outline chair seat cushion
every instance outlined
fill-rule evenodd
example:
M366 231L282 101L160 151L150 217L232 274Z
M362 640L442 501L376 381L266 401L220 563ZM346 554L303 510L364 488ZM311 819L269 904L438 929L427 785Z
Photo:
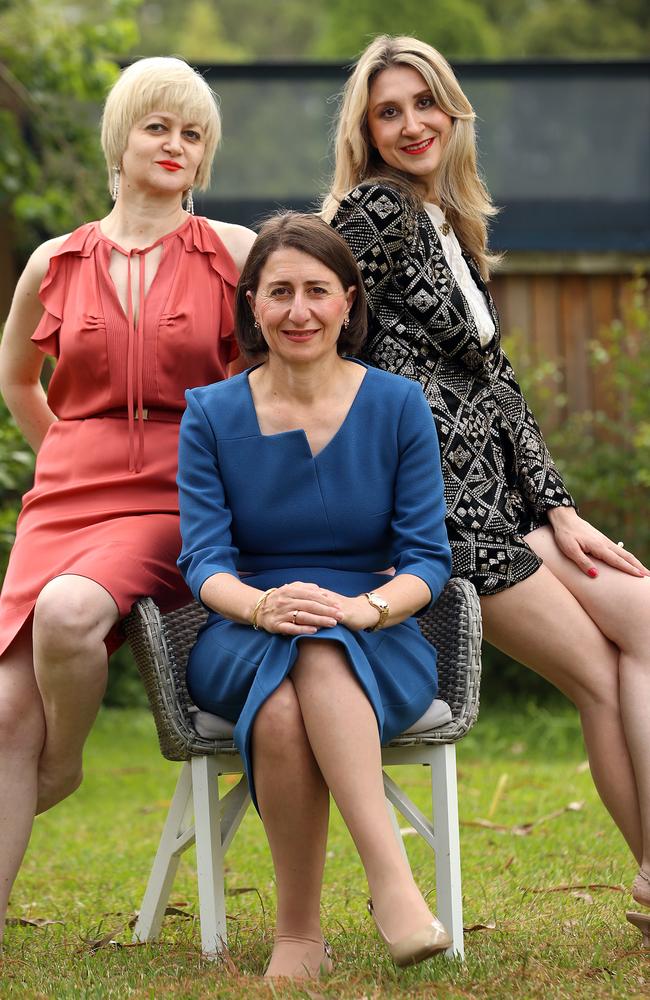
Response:
M440 699L435 699L423 715L406 730L403 735L412 735L421 733L436 729L453 721L451 708L446 702Z
M222 740L231 739L234 731L234 723L211 713L192 707L190 711L192 721L197 734L205 739ZM435 729L452 721L452 713L448 703L436 698L431 704L424 714L405 731L404 735L411 735L418 734Z

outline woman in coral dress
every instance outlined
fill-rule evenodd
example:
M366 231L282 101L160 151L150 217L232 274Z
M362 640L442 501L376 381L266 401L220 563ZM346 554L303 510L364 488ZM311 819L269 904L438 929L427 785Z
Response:
M120 643L119 622L140 595L151 594L166 610L182 604L191 597L175 565L180 545L176 476L177 441L186 388L221 380L238 352L232 335L234 287L254 235L249 230L192 216L191 186L206 188L221 126L214 96L203 79L179 59L146 59L126 69L107 99L101 133L115 205L108 216L37 248L17 286L0 353L0 388L19 426L38 455L34 487L25 497L0 602L0 935L8 894L26 846L34 816L72 792L81 781L81 753L105 689L108 656ZM45 353L58 359L46 399L39 380Z

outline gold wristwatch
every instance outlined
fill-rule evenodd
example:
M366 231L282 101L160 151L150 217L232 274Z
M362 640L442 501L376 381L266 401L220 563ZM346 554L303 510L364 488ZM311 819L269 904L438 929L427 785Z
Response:
M371 606L379 612L379 618L376 624L366 629L366 631L374 631L380 629L386 620L390 612L390 607L387 601L381 596L375 592L370 591L364 594Z

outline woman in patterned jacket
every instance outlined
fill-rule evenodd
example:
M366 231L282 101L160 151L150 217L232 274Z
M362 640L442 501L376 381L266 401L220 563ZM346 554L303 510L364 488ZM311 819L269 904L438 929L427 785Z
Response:
M336 140L336 166L332 189L323 206L323 215L348 240L360 266L369 303L370 330L364 357L373 364L421 382L436 419L448 507L447 527L453 555L453 573L472 580L481 597L485 637L494 645L552 682L578 706L595 785L641 867L632 889L635 900L650 907L650 727L647 720L650 685L650 574L635 557L580 518L500 345L498 317L486 284L493 259L487 251L486 221L495 211L477 172L473 110L447 62L434 48L413 38L379 36L364 50L346 86ZM650 914L636 915L650 945Z

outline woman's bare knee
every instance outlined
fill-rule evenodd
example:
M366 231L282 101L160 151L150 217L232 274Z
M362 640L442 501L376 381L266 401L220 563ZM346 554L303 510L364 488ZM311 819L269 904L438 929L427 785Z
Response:
M531 546L544 560L546 566L574 597L601 633L623 653L650 664L650 577L639 578L600 562L598 576L591 580L569 559L557 547L551 528L545 527L532 532L527 538Z
M304 727L299 703L291 680L287 678L264 703L257 714L253 729L254 738L258 746L261 742L266 746L286 746L288 742L294 744L297 738L304 737Z
M37 598L34 610L34 641L36 646L43 646L54 653L69 653L89 644L94 644L102 640L118 617L117 609L109 595L97 584L92 581L82 581L72 576L61 576L47 583Z

